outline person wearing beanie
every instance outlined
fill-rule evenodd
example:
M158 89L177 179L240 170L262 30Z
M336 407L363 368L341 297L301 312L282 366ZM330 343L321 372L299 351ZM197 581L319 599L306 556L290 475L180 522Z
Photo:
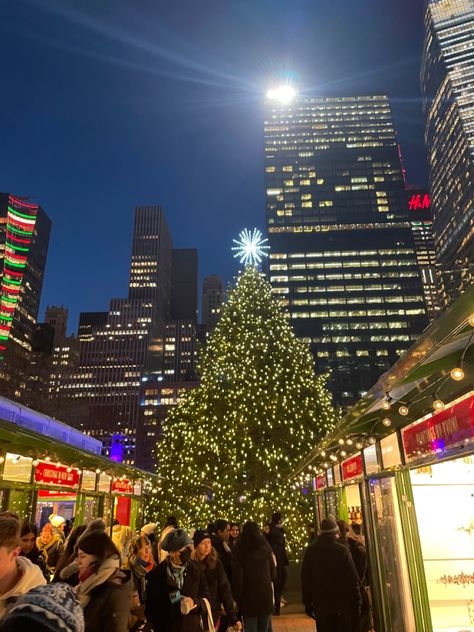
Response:
M172 516L168 516L165 521L164 527L158 539L157 545L157 549L156 554L157 562L160 563L165 560L168 556L168 552L162 548L162 544L168 534L174 530L178 528L178 523L176 517Z
M39 567L26 558L20 555L20 535L21 531L19 520L6 513L0 515L0 621L4 618L7 612L14 604L17 599L33 588L47 583Z
M54 531L53 525L49 522L44 525L44 526L36 542L37 547L43 555L50 573L53 574L64 549L63 541L60 535Z
M204 530L196 530L193 535L194 549L191 557L198 562L204 570L207 586L211 597L210 601L214 625L217 629L222 622L221 617L221 605L223 606L226 614L226 623L230 626L234 626L240 629L241 625L236 614L235 604L233 599L229 582L223 566L215 549L213 548L211 540L211 534ZM227 626L222 625L222 629L227 628Z
M348 549L337 541L339 534L339 528L334 518L326 518L322 520L318 538L305 551L302 568L302 593L306 614L315 619L318 632L352 632L359 629L361 608L361 596L357 572Z
M34 588L19 598L0 623L0 632L84 632L84 617L81 605L78 601L72 588L65 584L51 584Z
M49 517L49 521L53 528L53 533L59 536L59 537L64 544L66 538L64 528L65 530L65 518L59 515L55 514L51 514Z
M132 588L129 571L125 572L120 571L120 556L112 540L104 531L92 530L87 534L83 534L78 541L78 555L77 559L79 574L79 583L75 590L78 598L84 610L85 632L126 632L130 611Z
M162 543L163 550L169 555L147 575L147 583L145 611L146 618L155 632L202 632L201 617L207 619L209 614L205 600L211 601L211 597L207 588L204 571L199 563L191 558L191 548L192 542L185 530L177 528L168 532Z

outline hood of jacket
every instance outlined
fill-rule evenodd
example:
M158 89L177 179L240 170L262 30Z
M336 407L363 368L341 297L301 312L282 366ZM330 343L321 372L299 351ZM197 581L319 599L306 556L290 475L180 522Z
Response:
M16 598L26 593L33 588L46 584L46 581L39 567L24 556L18 556L16 559L17 567L20 572L20 576L16 584L6 593L0 596L0 620L4 615L9 602L14 602Z

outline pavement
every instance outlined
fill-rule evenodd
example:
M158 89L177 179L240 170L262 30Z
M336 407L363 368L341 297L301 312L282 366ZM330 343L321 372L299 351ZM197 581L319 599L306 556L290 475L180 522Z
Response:
M315 621L302 614L285 614L282 610L282 615L272 618L272 628L273 632L315 632Z

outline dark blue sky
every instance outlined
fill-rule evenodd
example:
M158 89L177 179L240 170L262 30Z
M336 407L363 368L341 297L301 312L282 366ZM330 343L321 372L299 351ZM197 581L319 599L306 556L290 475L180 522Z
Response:
M31 196L45 208L53 223L41 314L46 303L67 305L75 328L79 311L107 309L109 298L126 295L133 207L142 204L162 204L177 247L198 247L201 277L216 272L230 280L236 269L230 250L232 240L243 227L264 226L262 97L273 78L290 71L297 78L299 89L313 95L385 92L392 98L396 125L410 179L423 184L427 180L418 76L423 32L422 0L54 0L0 0L0 75L2 79L0 106L0 190Z

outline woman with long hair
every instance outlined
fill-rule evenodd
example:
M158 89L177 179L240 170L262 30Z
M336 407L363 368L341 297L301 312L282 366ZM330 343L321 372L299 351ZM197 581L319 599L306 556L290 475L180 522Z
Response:
M67 539L65 548L56 566L55 573L53 579L55 582L59 581L67 583L72 586L76 586L79 581L78 576L77 567L71 569L71 572L64 572L67 567L77 558L77 543L79 538L86 530L86 525L81 525L74 528L70 533Z
M231 521L230 526L229 547L233 550L240 536L240 524L236 522L232 522Z
M130 572L120 571L120 555L110 537L104 531L92 531L82 535L78 543L78 555L77 560L79 571L79 583L76 589L77 596L84 610L85 632L127 632L131 601L131 589Z
M233 593L237 602L238 610L242 615L245 632L268 632L274 606L273 589L273 584L276 580L276 571L273 553L265 538L260 532L257 524L251 520L244 524L240 538L234 550L233 585Z
M32 563L37 565L48 582L50 578L50 574L46 564L46 561L43 555L36 545L38 535L38 531L36 525L25 520L21 525L21 555L29 559Z
M223 606L226 614L226 623L239 629L242 627L238 620L230 585L222 563L216 551L212 545L211 538L213 535L204 530L196 530L193 535L194 549L192 555L192 559L196 560L201 566L204 571L206 581L210 596L210 602L215 629L219 630L222 622L221 615L221 606Z

